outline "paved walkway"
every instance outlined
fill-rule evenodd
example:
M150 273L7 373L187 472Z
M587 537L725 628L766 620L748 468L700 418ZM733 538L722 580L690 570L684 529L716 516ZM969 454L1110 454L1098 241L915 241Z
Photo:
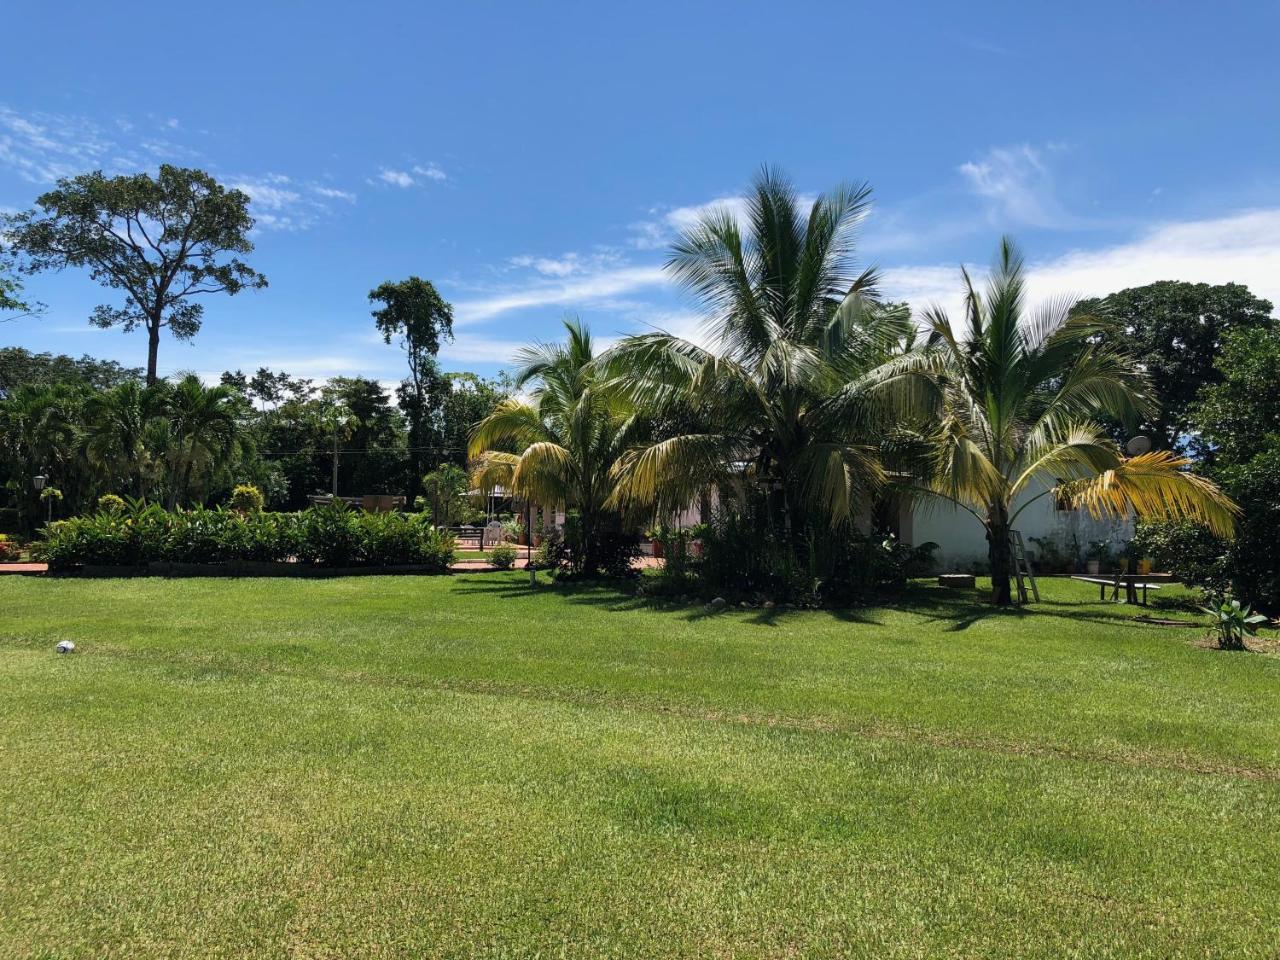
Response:
M9 574L41 574L47 572L47 563L0 563L0 575ZM449 567L452 572L486 572L496 570L488 561L479 559L458 560ZM662 560L647 556L640 558L636 565L642 569L656 568L662 566ZM514 569L525 569L528 563L527 558L516 558Z

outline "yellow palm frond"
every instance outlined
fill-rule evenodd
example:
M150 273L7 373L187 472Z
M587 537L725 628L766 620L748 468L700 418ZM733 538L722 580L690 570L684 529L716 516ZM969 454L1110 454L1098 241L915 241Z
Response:
M473 457L479 457L484 451L511 443L524 446L547 439L547 430L541 419L538 407L521 398L510 397L501 401L494 407L493 411L476 425L471 434L468 454Z
M1222 537L1232 537L1239 508L1212 481L1185 471L1191 462L1168 451L1157 451L1122 460L1118 466L1089 479L1074 481L1060 487L1059 492L1070 497L1073 503L1088 510L1095 516L1124 516L1132 512L1138 516L1193 520L1203 524Z
M529 445L521 455L511 478L512 491L519 496L530 498L543 505L562 504L568 502L573 485L575 462L572 454L562 446L549 442L539 442Z
M500 486L511 488L513 475L520 461L519 455L498 451L483 451L473 460L470 481L472 487L487 495Z

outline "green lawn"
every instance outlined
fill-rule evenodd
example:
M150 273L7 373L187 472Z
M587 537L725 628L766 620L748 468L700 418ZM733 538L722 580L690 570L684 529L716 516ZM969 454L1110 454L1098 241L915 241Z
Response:
M905 609L799 613L647 606L604 589L529 592L524 573L425 578L93 581L0 577L0 956L369 957L1275 957L1280 939L1280 656L1212 652L1190 642L1200 631L1133 625L1131 608L1096 604L1093 588L1058 580L1030 613L999 613L956 594L925 587ZM80 645L73 657L52 652L61 638Z

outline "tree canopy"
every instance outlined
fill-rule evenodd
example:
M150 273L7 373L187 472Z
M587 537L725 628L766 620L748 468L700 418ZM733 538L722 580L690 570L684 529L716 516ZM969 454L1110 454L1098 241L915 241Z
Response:
M1214 363L1225 338L1236 330L1269 329L1273 323L1271 302L1253 296L1245 285L1230 283L1221 285L1164 281L1116 292L1104 298L1079 301L1076 312L1108 320L1096 337L1130 353L1145 371L1154 392L1151 410L1132 427L1150 436L1158 449L1188 451L1202 456L1207 452L1191 433L1191 408L1203 387L1221 382L1222 376ZM1117 439L1123 439L1124 430L1114 430Z
M59 180L55 188L37 198L35 209L9 217L6 226L13 249L23 257L26 271L60 270L69 267L87 268L95 281L125 293L124 304L97 306L90 321L101 328L122 325L127 332L141 326L148 334L147 383L156 384L160 331L165 328L180 341L194 337L202 324L203 306L194 297L266 287L267 279L235 255L253 251L249 235L254 223L248 211L250 198L240 190L227 189L203 171L164 164L155 177L145 173L108 177L99 171Z

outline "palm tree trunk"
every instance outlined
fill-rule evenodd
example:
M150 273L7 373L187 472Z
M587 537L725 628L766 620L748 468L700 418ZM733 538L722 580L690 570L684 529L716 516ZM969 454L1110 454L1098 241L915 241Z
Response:
M1012 566L1008 512L1007 505L994 503L988 509L987 533L993 604L1000 606L1012 606L1011 582Z

